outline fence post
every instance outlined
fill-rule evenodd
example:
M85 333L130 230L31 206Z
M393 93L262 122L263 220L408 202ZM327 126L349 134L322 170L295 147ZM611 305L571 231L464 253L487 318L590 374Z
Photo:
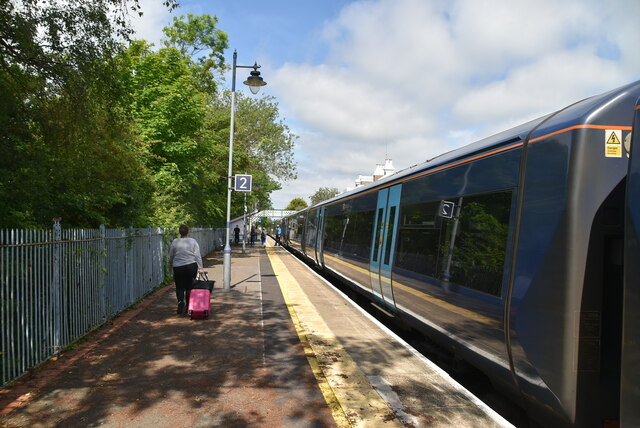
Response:
M107 273L107 259L106 236L106 230L104 224L100 224L99 229L100 240L99 243L99 267L98 265L99 273L99 284L98 282L99 291L100 307L101 319L103 323L107 321L107 295L106 291L107 285L106 277Z
M54 317L53 321L54 327L53 354L58 354L61 349L61 319L62 315L61 306L61 270L62 259L61 255L62 247L61 241L62 237L61 230L60 218L54 218L53 231L53 241L55 242L53 252L53 269L52 296Z
M127 235L126 256L126 273L127 295L127 306L131 305L135 302L134 293L134 257L133 259L134 251L134 231L133 227L128 227L126 235Z

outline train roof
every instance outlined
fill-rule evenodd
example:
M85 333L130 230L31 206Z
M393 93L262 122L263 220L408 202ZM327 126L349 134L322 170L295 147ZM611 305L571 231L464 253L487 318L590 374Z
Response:
M463 159L471 157L476 154L511 145L518 142L548 134L579 124L598 124L603 120L610 119L604 114L618 106L628 107L635 104L640 96L640 80L613 90L584 99L559 110L488 137L429 159L424 162L406 168L372 183L341 194L331 199L313 205L300 211L305 211L319 206L328 205L335 201L343 199L378 187L382 187L387 183L410 176L414 174ZM620 125L631 123L633 116L633 107L615 113L625 116L625 111L630 117L622 117ZM619 124L602 122L601 124L614 125Z

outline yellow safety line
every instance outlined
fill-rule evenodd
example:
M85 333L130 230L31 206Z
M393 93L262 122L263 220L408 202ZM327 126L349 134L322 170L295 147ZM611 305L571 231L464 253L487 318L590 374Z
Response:
M317 358L302 327L294 309L285 291L283 289L286 304L304 350L308 362L317 381L319 387L332 413L333 418L340 427L349 427L351 426L347 418L339 401L333 392L324 374L321 369Z
M273 248L267 247L267 253L281 289L286 304L310 365L325 399L337 424L342 427L402 427L394 413L373 387L351 358L321 317L300 286Z

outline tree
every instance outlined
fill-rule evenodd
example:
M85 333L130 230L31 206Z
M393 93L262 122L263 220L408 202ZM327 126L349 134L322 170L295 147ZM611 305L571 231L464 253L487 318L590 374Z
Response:
M314 194L310 196L310 198L312 205L319 203L332 198L340 194L340 191L336 188L320 187Z
M128 102L117 67L116 55L132 32L126 20L131 8L141 12L136 0L120 0L60 2L25 0L0 1L0 106L0 202L0 225L15 227L49 225L52 217L62 217L66 224L76 226L129 225L144 221L150 186L140 155L141 147L128 111ZM164 3L171 7L173 1Z
M141 140L136 137L128 108L128 102L115 59L133 32L127 20L131 10L142 13L137 0L79 0L72 2L24 0L4 0L0 5L0 227L30 227L50 225L52 217L62 217L67 225L96 227L99 223L116 226L137 224L144 221L150 187L141 158ZM162 2L171 9L176 6L175 0Z
M137 0L115 0L64 2L9 0L0 3L0 227L49 226L51 217L63 217L67 226L94 227L101 223L110 226L171 226L185 222L202 225L223 225L226 206L230 113L230 91L219 92L215 72L223 72L222 54L227 44L226 34L215 28L218 18L186 16L174 21L174 27L165 29L165 45L158 50L143 41L124 43L131 33L124 19L130 7L139 12ZM249 98L238 93L233 172L253 174L254 191L245 196L247 206L271 207L270 194L297 175L292 149L296 138L279 117L278 105L269 97ZM242 214L245 194L232 194L232 216ZM163 3L171 8L176 0L168 0ZM112 16L115 21L102 22Z
M162 41L166 47L176 47L183 55L197 62L200 66L201 77L205 80L211 71L223 72L226 68L223 50L228 48L228 37L225 32L216 28L218 17L206 14L199 16L189 14L185 16L175 17L172 26L163 28L163 32L166 38Z
M165 28L164 32L170 39L164 42L166 47L154 51L151 46L143 42L134 42L121 60L127 69L127 79L131 100L131 108L147 151L145 162L155 185L152 224L165 225L187 222L194 224L223 224L226 207L227 178L230 118L230 91L218 92L209 72L203 77L202 64L192 57L199 50L203 40L213 40L205 33L216 32L215 39L224 43L207 42L210 56L218 56L226 45L226 34L215 29L213 18L197 18L191 15L174 20L174 27ZM250 207L257 206L263 209L271 206L269 194L281 188L280 181L295 178L295 164L293 160L293 145L296 138L279 117L278 107L271 97L249 98L238 92L234 136L233 173L251 174L253 178L253 192L246 194L232 192L232 217L241 215L245 204Z
M62 217L67 225L94 227L101 223L112 226L137 224L144 215L151 183L146 178L141 145L123 108L123 99L98 80L93 81L84 76L77 76L77 80L68 75L66 84L55 92L44 90L44 83L37 92L38 96L27 102L25 97L34 96L32 91L3 93L0 97L14 98L0 113L0 195L0 227L25 227L49 224L52 217ZM0 79L7 83L12 79L0 71ZM85 93L85 99L77 100L78 93ZM32 79L34 89L39 79ZM82 86L81 90L77 88L72 85Z
M247 195L247 206L256 204L262 209L271 207L270 194L282 187L281 183L295 179L297 175L293 151L296 137L283 122L279 115L278 105L272 97L264 96L256 98L236 93L237 108L235 119L233 167L233 173L252 174L254 191ZM216 158L215 164L228 164L228 151L231 95L230 91L223 91L213 102L206 133L223 138L224 142L217 146L217 154L222 156ZM232 217L241 215L244 202L243 196L234 192L232 196ZM221 192L226 192L226 181L221 188ZM226 167L218 170L226 176ZM222 206L226 205L226 199Z
M32 75L46 76L50 81L59 83L65 80L65 76L75 71L93 67L106 57L110 57L121 49L122 41L128 41L133 32L128 17L131 9L142 16L142 10L138 0L79 0L66 2L35 0L5 0L0 3L0 69ZM171 10L178 6L176 0L162 0L162 4Z
M194 198L202 196L202 186L209 182L220 180L220 175L211 169L202 159L211 159L213 149L209 141L202 138L202 130L205 124L210 96L199 89L198 75L193 72L193 62L175 48L163 48L154 52L146 42L133 42L121 59L127 79L127 87L130 94L130 111L136 122L145 147L144 162L154 186L152 208L150 222L155 225L168 226L183 223L198 223L202 220L193 214ZM221 209L208 213L214 217L221 214ZM205 198L198 202L207 206Z
M286 210L292 210L297 211L305 208L309 206L308 205L304 199L299 197L297 198L292 199L285 209Z

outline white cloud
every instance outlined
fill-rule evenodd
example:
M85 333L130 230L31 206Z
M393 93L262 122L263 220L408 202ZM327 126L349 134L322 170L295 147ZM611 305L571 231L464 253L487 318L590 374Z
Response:
M340 69L332 69L327 66L318 67L285 65L271 78L274 87L278 87L279 98L288 105L291 113L300 121L315 129L320 129L324 132L338 137L365 140L387 141L391 138L426 131L432 127L426 117L416 116L412 110L412 105L389 89L377 87L367 80L360 80L358 75L349 74Z
M521 122L537 117L591 95L611 89L616 85L626 81L627 76L616 63L597 57L590 49L580 48L575 50L547 55L541 55L536 62L518 67L511 71L505 79L479 87L472 87L451 106L458 123L467 123L471 125L482 123L514 120Z

